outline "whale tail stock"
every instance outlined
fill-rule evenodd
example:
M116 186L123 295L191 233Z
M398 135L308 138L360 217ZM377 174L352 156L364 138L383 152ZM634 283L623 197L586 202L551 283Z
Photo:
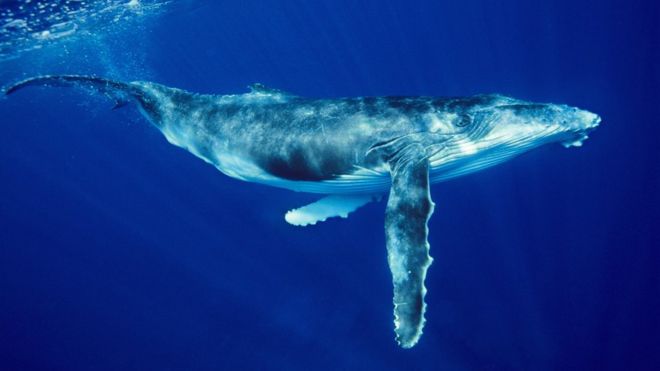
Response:
M102 78L94 76L76 75L44 75L26 79L16 83L4 89L4 95L10 95L25 87L32 86L73 87L91 88L91 89L102 93L115 101L115 105L113 109L119 108L127 104L131 99L135 99L143 106L147 104L149 99L146 92L138 86L134 84L121 82Z

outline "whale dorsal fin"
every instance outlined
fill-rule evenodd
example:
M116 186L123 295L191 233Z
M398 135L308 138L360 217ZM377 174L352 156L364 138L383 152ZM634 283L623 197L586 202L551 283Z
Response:
M294 96L294 95L284 91L277 89L268 87L260 83L254 83L248 86L248 89L249 87L251 93L256 93L272 95Z
M386 209L385 222L386 242L388 254L388 259L393 281L393 294L396 340L403 348L409 348L415 345L421 336L425 320L424 315L426 305L424 301L426 290L424 283L427 270L433 260L429 257L428 230L427 223L433 211L434 205L430 197L429 182L429 162L424 152L424 147L418 143L414 143L393 154L389 161L392 183Z
M318 222L322 222L331 217L338 217L347 218L349 213L354 211L360 207L374 200L374 196L367 194L363 195L330 195L315 202L293 210L288 211L285 215L285 220L292 225L301 226L313 225Z

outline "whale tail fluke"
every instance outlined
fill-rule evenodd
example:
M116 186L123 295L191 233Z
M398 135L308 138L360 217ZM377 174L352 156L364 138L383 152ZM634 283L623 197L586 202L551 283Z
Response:
M177 89L167 87L162 85L144 81L124 82L107 79L95 76L81 75L43 75L26 79L9 86L0 91L0 96L8 96L25 87L32 86L63 87L73 87L86 88L102 94L114 101L114 109L120 108L132 101L136 101L143 114L155 125L159 126L164 118L171 115L171 106L163 103L179 99L190 100L193 94Z
M113 110L122 107L128 103L133 97L142 103L145 92L132 84L107 79L94 76L78 75L43 75L26 79L9 86L4 89L4 95L8 96L25 87L32 86L63 87L75 87L88 88L101 93L116 101Z
M77 86L82 87L89 87L104 93L114 93L119 92L130 93L134 88L128 84L94 76L74 75L44 75L26 79L12 85L4 89L5 95L10 95L23 88L29 86L42 86L65 87Z

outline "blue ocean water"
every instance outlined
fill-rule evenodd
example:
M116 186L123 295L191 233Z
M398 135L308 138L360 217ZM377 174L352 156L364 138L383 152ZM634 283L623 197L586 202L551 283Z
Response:
M93 74L123 80L148 80L203 93L238 93L255 81L304 96L430 95L457 96L496 92L527 100L570 104L598 113L604 121L581 149L545 146L499 166L432 187L436 210L429 224L432 264L427 279L427 322L421 342L410 351L396 347L393 335L391 285L383 234L384 202L370 204L345 219L333 219L312 227L297 228L284 223L284 213L317 197L233 180L168 142L131 107L114 111L110 100L72 89L30 89L0 101L0 370L251 370L656 370L660 365L660 93L660 6L652 0L462 1L116 1L9 1L0 2L0 86L37 74Z

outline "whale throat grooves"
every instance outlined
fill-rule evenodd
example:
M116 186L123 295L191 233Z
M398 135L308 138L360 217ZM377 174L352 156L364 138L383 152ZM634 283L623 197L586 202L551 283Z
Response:
M404 348L411 348L416 344L421 336L425 320L424 315L426 307L424 300L426 292L424 280L432 259L429 255L428 230L427 223L433 211L434 205L430 197L429 184L429 164L426 158L402 159L391 165L392 184L386 208L385 226L388 261L392 276L393 286L394 319L396 338L399 345Z

